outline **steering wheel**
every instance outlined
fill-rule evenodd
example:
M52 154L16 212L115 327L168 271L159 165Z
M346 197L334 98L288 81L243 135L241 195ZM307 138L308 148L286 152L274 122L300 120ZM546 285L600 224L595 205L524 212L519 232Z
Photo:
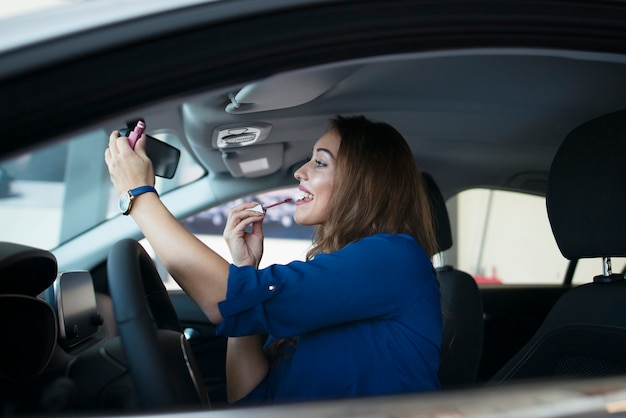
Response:
M189 344L182 331L178 317L152 259L137 241L130 239L125 239L115 243L110 252L107 265L108 282L115 317L123 351L141 404L147 408L165 409L185 405L197 405L211 407L200 370Z

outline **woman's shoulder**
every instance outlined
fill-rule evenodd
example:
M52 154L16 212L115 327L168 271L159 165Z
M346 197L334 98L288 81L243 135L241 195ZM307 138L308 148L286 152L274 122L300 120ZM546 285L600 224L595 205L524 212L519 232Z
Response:
M346 247L356 251L367 252L371 252L375 254L393 258L410 256L411 257L422 256L429 260L427 253L414 237L408 234L377 233L363 238L350 244Z
M394 277L398 286L392 287L402 292L419 287L431 282L427 280L415 280L415 277L435 278L435 272L431 261L426 252L412 236L405 234L378 233L359 239L335 252L318 254L306 264L308 268L315 269L316 276L339 274L347 283L351 277L362 285L367 282L387 287L390 277Z
M434 274L432 263L426 252L414 237L408 234L377 233L350 244L353 247L349 250L353 256L358 257L361 268L369 272L384 270L386 276L391 275L405 278L411 282L410 276L422 275L428 272Z
M378 233L365 237L352 244L372 245L375 246L379 245L388 246L397 246L413 248L421 246L413 236L408 234L403 233L399 234L387 233Z

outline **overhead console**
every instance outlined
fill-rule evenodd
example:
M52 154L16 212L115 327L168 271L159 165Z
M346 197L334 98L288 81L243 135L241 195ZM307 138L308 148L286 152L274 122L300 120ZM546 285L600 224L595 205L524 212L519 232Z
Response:
M241 177L254 178L270 175L305 159L311 152L312 146L328 127L328 116L312 115L289 119L273 118L268 115L262 120L254 119L255 114L235 115L225 114L222 108L220 117L216 115L211 107L205 103L189 103L182 106L185 134L189 141L189 146L203 164L213 174L224 174L237 178ZM293 140L294 125L297 130L301 141L291 142L288 147L284 144Z
M212 173L252 178L270 175L282 169L286 171L310 155L313 143L327 130L329 118L338 111L319 108L316 99L330 93L348 77L356 72L362 65L353 64L340 66L329 66L279 74L248 84L210 93L183 105L182 112L185 134L194 153ZM294 131L298 132L298 138L293 137Z
M211 142L212 147L219 150L224 164L233 177L257 177L271 174L281 168L283 160L283 143L267 144L263 146L253 146L259 144L267 138L271 130L271 124L260 122L255 123L239 124L219 127L213 130Z

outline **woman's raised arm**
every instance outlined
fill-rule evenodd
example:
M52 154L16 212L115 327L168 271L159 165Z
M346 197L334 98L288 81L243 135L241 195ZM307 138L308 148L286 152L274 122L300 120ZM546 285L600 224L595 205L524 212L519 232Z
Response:
M210 320L216 324L221 323L222 317L216 304L226 298L229 263L183 227L167 209L155 193L143 193L133 199L132 206L129 214L133 218L167 270L183 289L201 308ZM126 137L120 137L118 132L114 131L111 135L105 157L111 179L118 194L145 185L154 186L155 180L152 165L145 152L146 136L142 135L137 142L133 151Z

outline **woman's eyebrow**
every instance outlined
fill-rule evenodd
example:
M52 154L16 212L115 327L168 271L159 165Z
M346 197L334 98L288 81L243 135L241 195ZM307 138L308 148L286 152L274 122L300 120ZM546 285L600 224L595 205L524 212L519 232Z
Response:
M323 148L318 148L317 147L316 152L323 152L329 154L333 159L335 158L333 154L329 149Z

